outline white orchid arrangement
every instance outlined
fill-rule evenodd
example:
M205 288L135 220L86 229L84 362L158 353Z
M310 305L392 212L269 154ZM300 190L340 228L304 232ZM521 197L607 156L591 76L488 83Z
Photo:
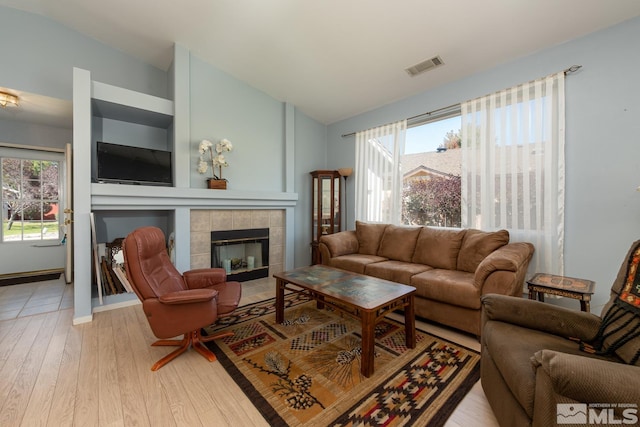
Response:
M208 170L209 164L211 164L213 178L217 180L222 179L222 167L226 167L230 165L227 162L223 153L232 151L233 147L230 141L224 138L214 145L211 141L205 139L200 142L199 147L199 152L200 156L197 171L201 174L205 174ZM208 151L210 158L205 161L205 156ZM216 175L215 170L216 166L219 169L218 175Z

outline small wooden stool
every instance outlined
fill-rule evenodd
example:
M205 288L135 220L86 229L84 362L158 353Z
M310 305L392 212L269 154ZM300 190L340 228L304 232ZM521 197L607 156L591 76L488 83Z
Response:
M529 293L529 299L535 300L537 296L538 301L544 302L544 294L556 295L570 298L580 300L581 311L590 312L590 300L595 288L595 282L588 280L555 275L543 273L537 273L527 281Z

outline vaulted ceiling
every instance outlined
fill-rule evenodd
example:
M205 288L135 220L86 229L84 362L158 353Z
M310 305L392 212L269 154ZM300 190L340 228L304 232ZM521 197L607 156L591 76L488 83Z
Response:
M640 15L640 0L393 0L107 0L0 0L0 4L40 14L165 70L170 65L173 43L178 42L203 60L279 100L290 102L306 114L322 123L329 124L496 66ZM444 65L413 78L405 72L406 68L437 55L443 59Z

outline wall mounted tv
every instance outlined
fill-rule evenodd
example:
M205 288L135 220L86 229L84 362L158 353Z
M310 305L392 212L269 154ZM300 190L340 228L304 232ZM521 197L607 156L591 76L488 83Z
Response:
M97 173L96 182L142 185L173 186L172 173L172 153L168 151L122 145L97 141Z

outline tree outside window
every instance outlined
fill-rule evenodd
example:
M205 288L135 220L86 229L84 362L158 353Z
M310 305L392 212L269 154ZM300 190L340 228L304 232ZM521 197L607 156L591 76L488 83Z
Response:
M431 122L408 129L404 155L402 159L403 176L402 217L403 224L449 227L461 227L461 160L460 115L450 118Z
M2 242L17 241L59 239L59 199L60 162L54 161L32 160L13 158L2 158L2 197L3 215Z

